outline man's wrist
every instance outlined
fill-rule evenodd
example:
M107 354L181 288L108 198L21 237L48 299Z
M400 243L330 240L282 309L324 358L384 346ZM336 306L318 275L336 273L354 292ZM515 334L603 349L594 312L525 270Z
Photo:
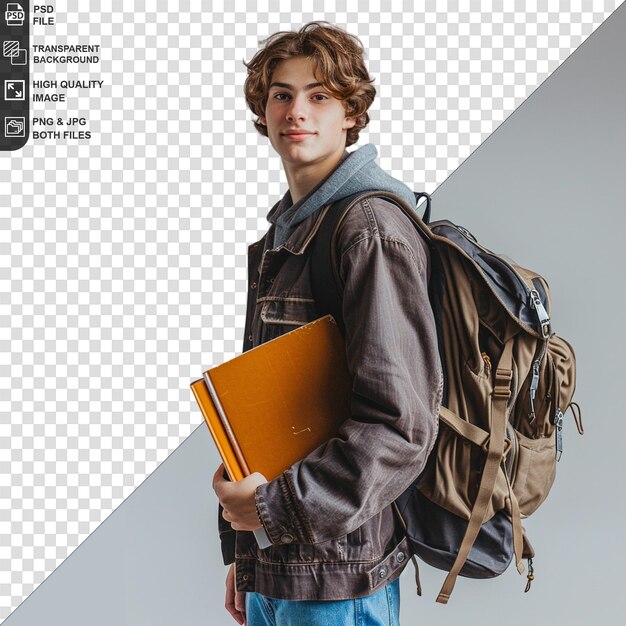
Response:
M255 507L257 518L259 522L260 528L262 528L265 532L269 539L269 534L268 534L262 519L259 507L258 492L260 485L254 490Z

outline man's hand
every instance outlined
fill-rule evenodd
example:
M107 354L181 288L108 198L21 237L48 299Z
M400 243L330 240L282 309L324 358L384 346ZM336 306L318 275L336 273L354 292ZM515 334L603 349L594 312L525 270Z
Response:
M226 579L226 586L225 607L227 610L239 624L246 625L245 604L245 592L236 591L235 580L235 565L234 563L230 565Z
M268 482L262 474L256 472L237 482L226 481L223 477L224 467L222 463L218 468L213 478L212 485L223 509L222 517L231 524L232 528L237 531L251 531L263 527L256 513L255 490L257 486Z

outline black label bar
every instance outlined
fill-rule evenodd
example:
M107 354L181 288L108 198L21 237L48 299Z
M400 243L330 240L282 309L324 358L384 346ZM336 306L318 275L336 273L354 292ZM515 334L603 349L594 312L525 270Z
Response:
M30 132L30 57L30 10L28 1L12 2L0 0L0 150L16 150L21 148L27 143Z

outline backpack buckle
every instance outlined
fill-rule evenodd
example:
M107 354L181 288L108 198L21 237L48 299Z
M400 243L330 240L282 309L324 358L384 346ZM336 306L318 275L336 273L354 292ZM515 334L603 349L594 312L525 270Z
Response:
M498 369L497 368L495 377L496 379L496 383L493 390L493 396L504 398L511 398L511 391L510 387L513 375L512 370Z
M493 395L503 398L507 398L507 399L511 397L511 391L509 387L507 386L498 386L494 387Z

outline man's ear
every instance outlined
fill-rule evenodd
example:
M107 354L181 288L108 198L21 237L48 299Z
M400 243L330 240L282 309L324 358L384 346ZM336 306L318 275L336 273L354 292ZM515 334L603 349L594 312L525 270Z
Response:
M259 123L265 126L267 126L266 119L265 117L259 117Z
M356 118L352 117L346 117L342 126L342 129L346 129L346 130L354 127L356 123Z

